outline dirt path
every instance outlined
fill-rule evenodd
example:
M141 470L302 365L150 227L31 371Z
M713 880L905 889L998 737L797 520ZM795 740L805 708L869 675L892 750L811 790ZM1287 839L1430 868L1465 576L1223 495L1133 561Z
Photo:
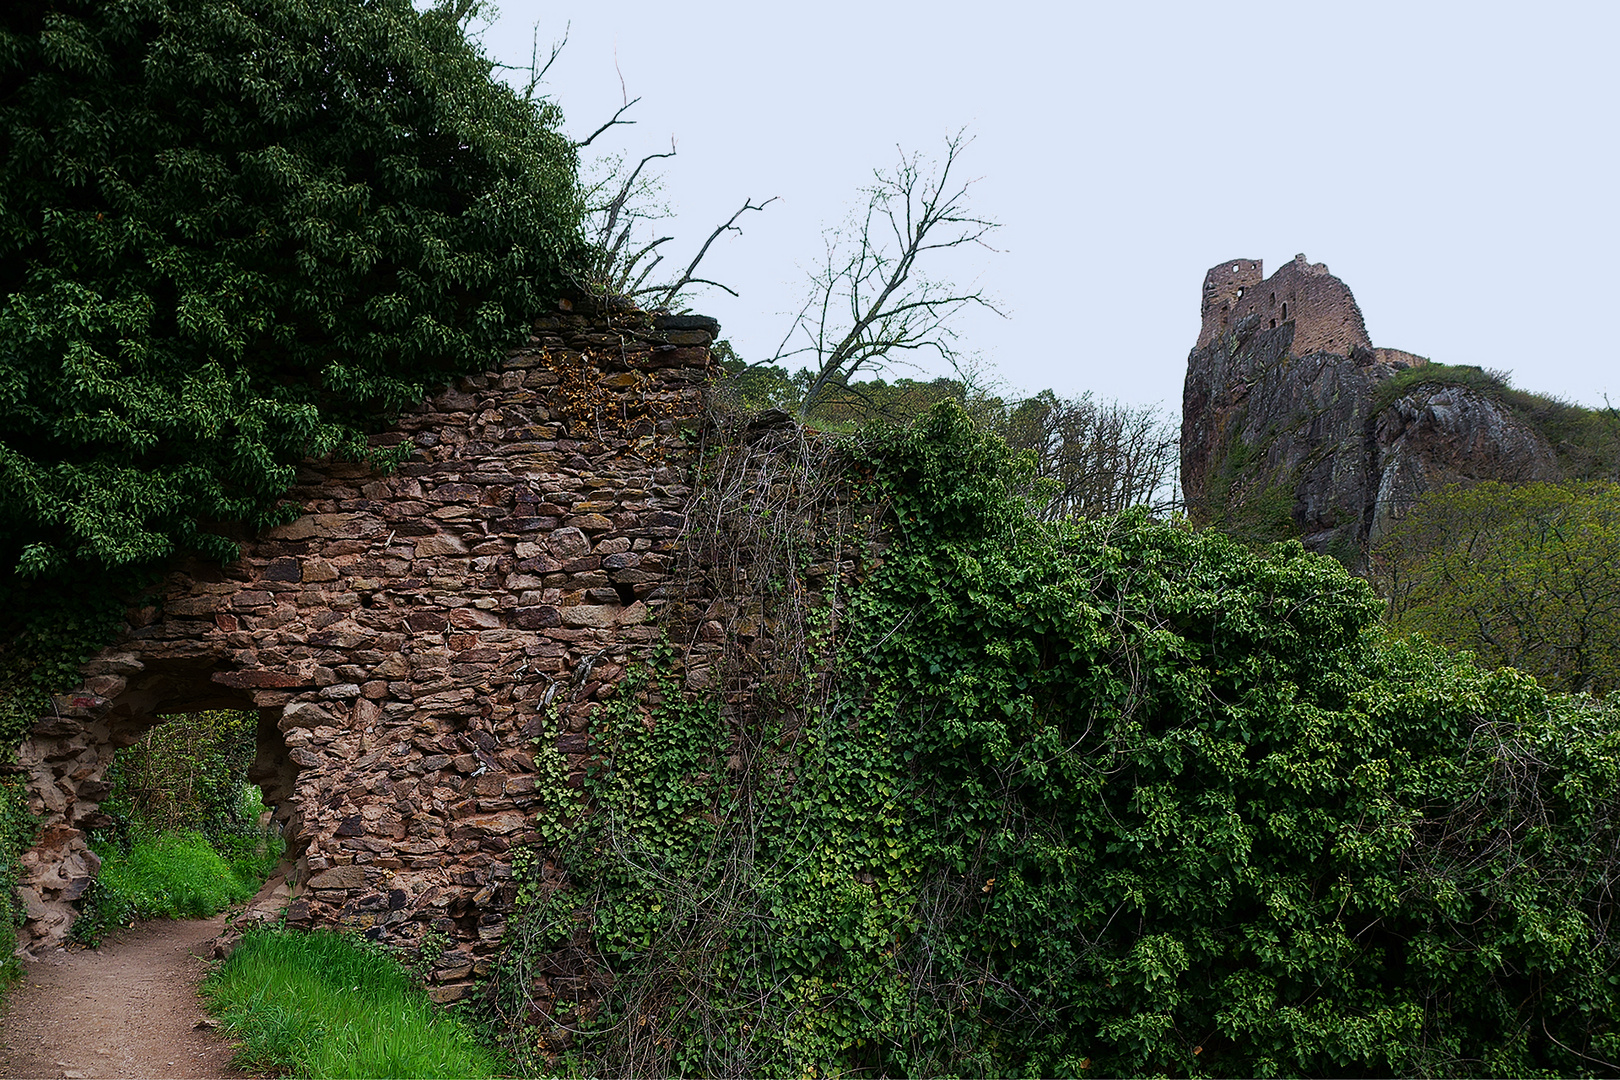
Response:
M223 915L209 921L147 921L107 939L98 951L52 951L26 966L26 976L7 994L0 1032L0 1078L236 1078L248 1075L228 1067L233 1050L217 1033L197 1026L205 1014L196 992L215 938L223 927Z

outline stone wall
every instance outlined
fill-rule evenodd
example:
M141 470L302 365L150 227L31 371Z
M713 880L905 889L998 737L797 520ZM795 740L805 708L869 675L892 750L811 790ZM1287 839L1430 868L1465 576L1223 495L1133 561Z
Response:
M433 932L452 941L436 975L440 1000L453 1000L494 955L514 899L510 850L534 839L533 817L547 795L534 741L542 732L569 765L567 784L579 783L590 725L628 663L656 642L661 610L679 597L673 564L690 497L689 476L709 369L713 320L565 312L538 322L528 342L495 370L448 387L374 440L380 446L409 445L403 463L387 475L357 463L310 463L291 496L307 513L262 537L243 539L241 559L227 566L177 565L150 605L131 609L126 633L87 666L85 684L60 698L19 752L44 829L22 868L27 938L37 944L62 940L97 865L84 834L106 820L99 809L111 756L167 715L209 707L258 710L261 751L252 772L286 832L290 864L279 890L292 924L352 926L406 947Z

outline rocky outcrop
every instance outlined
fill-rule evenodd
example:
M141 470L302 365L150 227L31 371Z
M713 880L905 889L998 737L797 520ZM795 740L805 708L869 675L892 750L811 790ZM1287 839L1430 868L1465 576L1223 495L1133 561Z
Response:
M1428 361L1400 350L1373 347L1350 289L1320 265L1300 257L1267 279L1259 260L1231 260L1211 269L1204 280L1201 335L1190 355L1184 391L1181 449L1183 493L1194 518L1258 540L1299 536L1307 546L1360 568L1370 544L1426 490L1455 481L1559 479L1559 465L1551 447L1537 431L1488 393L1467 386L1421 383L1392 394L1387 381Z

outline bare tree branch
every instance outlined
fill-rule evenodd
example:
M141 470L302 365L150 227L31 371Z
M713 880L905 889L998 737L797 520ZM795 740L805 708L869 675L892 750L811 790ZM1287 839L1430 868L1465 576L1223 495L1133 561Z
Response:
M626 126L633 125L637 121L621 119L625 113L642 99L638 97L624 102L611 118L600 126L585 139L575 143L575 149L582 149L587 147L600 135L614 126ZM659 156L673 156L673 152L669 155L656 155Z
M655 306L666 307L680 291L688 285L702 280L692 276L716 239L728 230L741 234L741 229L735 225L736 220L744 213L751 210L761 211L779 198L774 196L755 206L750 199L745 199L744 205L725 222L716 228L707 239L679 279L669 286ZM724 286L711 281L704 281L705 284L715 285L736 296L735 292Z
M929 169L918 154L903 154L893 172L877 172L858 225L828 233L822 267L811 275L810 295L770 362L811 355L814 374L800 408L806 415L831 386L846 384L861 369L878 367L894 353L931 349L950 362L956 357L950 319L963 309L976 306L1003 313L981 289L963 289L931 278L917 268L924 254L976 245L992 251L986 238L999 225L968 210L967 199L973 180L958 182L952 175L969 140L960 132L947 140L945 158L937 170Z

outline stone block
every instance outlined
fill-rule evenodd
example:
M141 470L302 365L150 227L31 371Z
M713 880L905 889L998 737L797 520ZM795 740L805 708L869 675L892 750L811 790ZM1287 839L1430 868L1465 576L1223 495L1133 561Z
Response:
M275 582L294 583L302 581L302 567L300 561L294 558L278 558L273 560L264 568L263 580Z
M445 533L437 533L417 540L415 546L415 557L419 559L449 555L464 554L468 551L466 544L456 536Z
M364 866L350 864L345 866L337 866L311 876L307 884L310 889L339 889L343 890L363 887L366 882L366 870Z
M279 724L280 729L285 732L295 728L312 729L333 724L333 717L325 708L313 702L301 701L288 703L284 708Z
M520 629L532 630L559 627L563 624L558 608L548 605L541 605L516 609L516 624Z
M302 580L308 582L324 582L337 580L339 575L335 567L325 559L316 558L305 561L302 568Z
M614 522L600 513L588 513L566 519L565 526L587 532L605 532L614 529Z
M252 669L243 671L214 672L210 677L211 681L222 686L239 689L282 689L311 685L307 679L290 671L261 669Z
M606 629L617 625L620 608L616 606L580 604L560 609L562 623L565 627L573 628Z
M569 560L581 557L590 552L590 542L579 528L571 523L564 527L553 530L547 540L552 555L561 560Z
M449 619L450 625L464 629L494 629L501 627L501 618L493 612L472 607L461 607L452 611Z

